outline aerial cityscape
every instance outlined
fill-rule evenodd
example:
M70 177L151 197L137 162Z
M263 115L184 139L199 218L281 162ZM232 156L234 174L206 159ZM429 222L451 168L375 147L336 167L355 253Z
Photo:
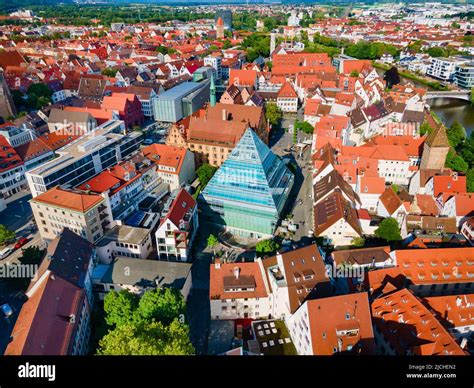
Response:
M474 352L474 9L473 2L243 2L213 1L205 3L161 2L21 0L0 5L0 354L28 356L194 355L287 356L471 356Z

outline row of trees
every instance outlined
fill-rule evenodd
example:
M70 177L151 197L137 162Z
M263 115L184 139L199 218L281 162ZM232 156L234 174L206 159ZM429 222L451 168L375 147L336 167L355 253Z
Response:
M189 328L185 321L185 303L181 294L176 289L164 288L146 291L140 298L126 290L114 291L107 294L104 301L105 321L109 327L109 331L99 342L97 354L102 355L192 355L195 351L189 339Z
M446 159L446 166L456 171L461 172L466 174L467 188L468 192L474 192L474 131L467 139L465 128L456 121L446 130L451 148Z

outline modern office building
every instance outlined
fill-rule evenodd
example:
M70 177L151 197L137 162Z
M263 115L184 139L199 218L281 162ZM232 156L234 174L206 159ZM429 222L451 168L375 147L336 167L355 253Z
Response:
M271 236L277 225L284 206L294 182L294 177L282 160L278 158L258 136L249 128L205 188L199 198L199 206L208 221L224 226L230 232L239 235L252 238L259 238Z
M153 101L154 107L154 119L158 121L175 123L191 113L187 112L191 109L198 110L205 102L209 100L209 92L210 82L207 80L202 82L184 82L168 90L160 95ZM183 104L185 107L183 110Z
M474 61L472 62L463 64L456 66L454 78L456 83L459 87L467 89L471 89L474 85Z
M105 169L114 165L138 149L144 136L139 132L125 132L124 122L120 120L110 120L98 127L92 132L72 142L58 152L60 156L31 170L26 173L27 181L33 197L45 192L49 189L59 185L73 187L77 186L96 175Z
M451 58L432 58L431 63L427 70L427 75L445 81L453 81L454 79L457 67L466 63L469 62L466 58L460 57L453 57Z
M225 29L231 29L232 27L232 11L229 9L223 9L221 10L217 10L215 14L215 20L216 24L218 20L220 17L223 20Z

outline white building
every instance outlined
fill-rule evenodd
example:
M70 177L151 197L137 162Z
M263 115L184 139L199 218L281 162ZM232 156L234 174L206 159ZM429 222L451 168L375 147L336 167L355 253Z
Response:
M431 63L427 70L426 74L435 78L445 81L453 81L457 66L470 61L466 60L462 60L453 58L443 58L432 58Z
M137 259L147 259L150 255L152 251L152 234L150 229L139 227L134 227L126 225L118 225L107 231L101 239L96 243L98 259L102 263L109 263L116 257L125 257Z
M216 320L246 318L268 318L271 313L271 307L268 285L263 273L263 267L260 261L254 262L230 263L223 263L217 258L214 264L211 264L210 271L210 301L211 319Z
M156 143L143 148L143 154L155 164L157 174L162 181L169 185L171 191L175 190L183 186L183 184L191 183L195 177L195 161L194 154L185 148L181 147L177 147Z
M222 58L219 56L206 56L204 59L204 66L208 66L212 68L214 73L215 79L218 80L222 78L222 66L221 68Z
M161 217L160 224L155 234L157 245L157 250L158 256L169 260L186 261L190 259L189 255L198 226L198 220L197 203L193 198L184 188L179 191L173 192L164 206Z

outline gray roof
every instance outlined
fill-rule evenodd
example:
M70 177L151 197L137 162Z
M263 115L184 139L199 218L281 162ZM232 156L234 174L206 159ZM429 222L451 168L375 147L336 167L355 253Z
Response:
M141 245L150 232L148 229L138 227L134 227L126 225L118 225L113 228L107 231L105 235L97 242L97 246L103 246L107 245L110 241L123 242L137 245Z
M169 287L181 290L184 286L185 282L191 271L191 264L185 263L165 261L136 259L121 257L116 257L110 265L98 265L94 271L93 276L94 279L106 284L120 284L147 287Z
M57 108L53 108L50 112L48 122L51 123L61 123L65 122L85 123L94 118L87 112L80 112L66 111Z

